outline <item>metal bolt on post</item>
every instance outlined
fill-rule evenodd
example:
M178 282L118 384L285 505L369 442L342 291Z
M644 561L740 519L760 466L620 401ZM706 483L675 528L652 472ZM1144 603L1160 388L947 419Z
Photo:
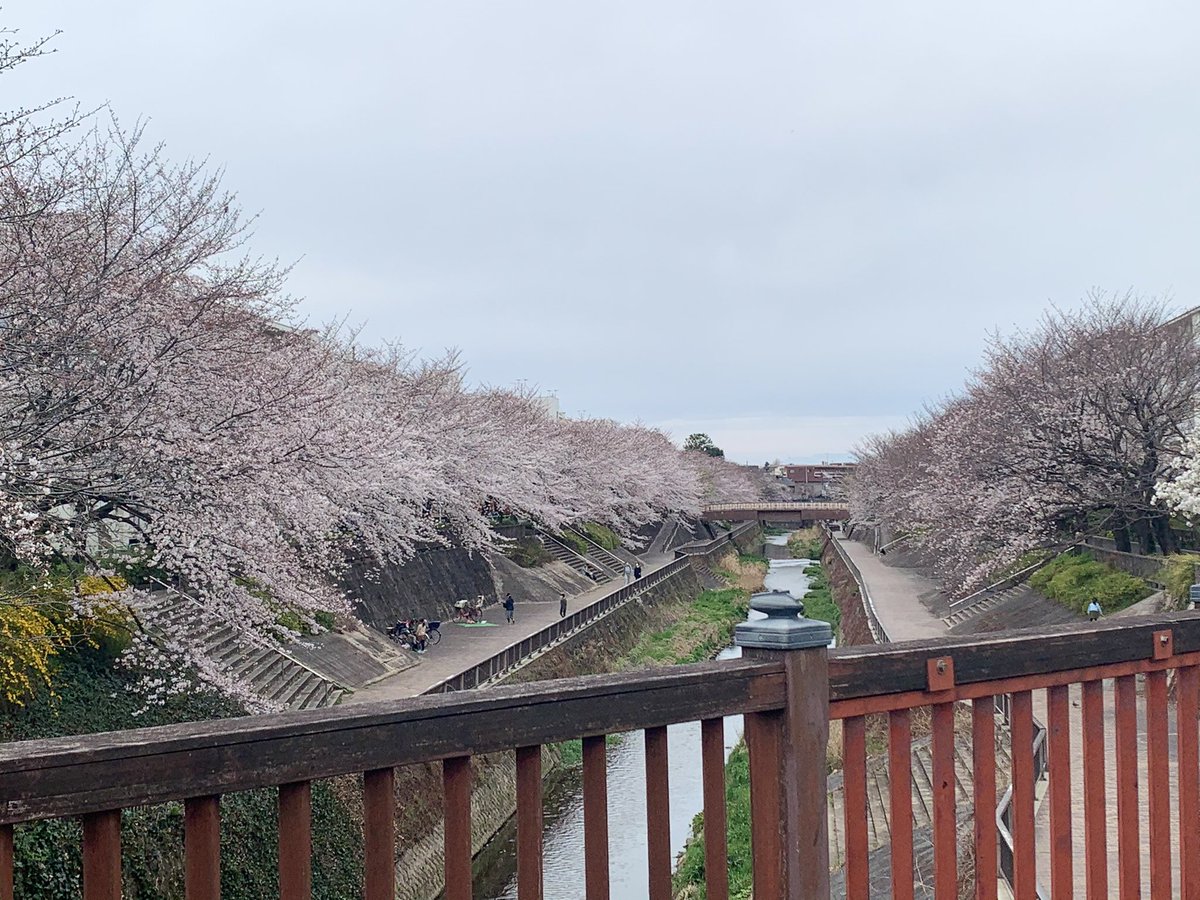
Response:
M828 646L833 637L829 623L803 617L803 605L786 592L772 591L753 594L749 608L762 615L736 625L735 640L746 658L781 663L785 674L787 703L785 709L746 715L745 736L749 752L752 816L753 890L756 900L780 900L803 897L807 900L828 900L830 895L827 809L826 756L829 728Z

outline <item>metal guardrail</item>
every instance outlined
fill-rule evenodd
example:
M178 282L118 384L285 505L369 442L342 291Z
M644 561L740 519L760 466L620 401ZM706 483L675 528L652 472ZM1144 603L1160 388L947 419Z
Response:
M649 589L674 576L691 565L690 557L674 560L628 585L624 585L516 643L510 645L492 656L428 689L426 694L466 690L477 687L508 671L527 657L554 644L616 608L636 598Z
M757 522L748 522L736 527L726 534L702 544L677 548L675 560L649 573L631 584L622 586L541 630L507 647L472 667L451 677L428 689L425 694L465 690L477 687L507 672L527 657L556 643L596 620L691 566L693 557L706 556L722 551L738 538L757 527Z
M728 503L707 505L702 508L702 513L716 513L724 511L728 511L753 509L763 511L781 512L798 511L809 509L827 509L848 510L850 506L846 502L830 501L786 501L784 502L756 502Z
M822 526L827 542L832 545L839 557L855 579L867 618L872 637L877 644L891 643L890 637L879 618L869 589L859 569L827 526Z
M1015 852L1012 831L1012 810L1013 788L1010 783L997 808L996 817L999 839L999 865L1000 873L1011 889L1015 891ZM1048 769L1047 750L1047 728L1035 718L1033 721L1035 730L1033 745L1033 783L1040 781ZM1036 888L1038 900L1049 900L1039 881ZM1009 724L1009 715L1010 705L1005 705L1001 712L1005 723ZM1010 695L1001 695L1005 698L1011 702Z

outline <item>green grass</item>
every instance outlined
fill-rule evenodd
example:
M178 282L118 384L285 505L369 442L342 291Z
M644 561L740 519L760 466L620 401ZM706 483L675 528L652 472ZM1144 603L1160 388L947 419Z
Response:
M827 621L837 635L840 625L840 610L832 598L831 587L820 564L813 564L804 568L804 573L810 577L809 589L802 600L806 617Z
M597 523L587 522L582 525L581 530L594 542L606 550L611 551L617 550L621 545L620 537L611 529Z
M748 613L748 599L746 591L736 588L705 591L697 598L682 617L668 628L641 636L629 649L626 658L630 665L664 665L696 662L708 659L729 643L730 631L736 623L744 620Z
M1030 585L1048 597L1057 601L1077 612L1083 613L1091 599L1097 599L1105 615L1121 610L1149 596L1152 590L1144 581L1096 560L1088 553L1071 552L1063 554L1033 574L1029 580Z
M1176 554L1165 559L1160 580L1164 583L1167 594L1175 608L1181 609L1185 608L1189 599L1189 588L1195 581L1195 574L1197 558L1194 554Z
M793 559L810 559L819 560L822 553L824 538L820 530L814 527L794 531L788 541L788 547Z
M740 743L732 752L726 766L726 791L729 887L730 898L749 898L752 886L752 862L750 842L751 821L748 755L745 745ZM681 857L674 879L676 897L699 900L706 897L705 886L705 867L703 837L704 818L702 812L693 819L693 833Z

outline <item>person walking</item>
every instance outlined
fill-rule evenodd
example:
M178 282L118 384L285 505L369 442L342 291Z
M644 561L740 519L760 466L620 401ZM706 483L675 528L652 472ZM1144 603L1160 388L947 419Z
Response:
M567 614L567 596L565 591L560 591L559 613L561 618Z
M628 562L624 566L624 574L625 584L627 585L633 581L633 568Z
M642 568L640 563L636 563L633 570L634 572L634 581L639 580L642 576Z
M1087 607L1087 613L1089 621L1097 621L1101 614L1101 607L1096 599L1092 599Z
M510 624L515 624L515 601L511 594L512 593L507 593L503 602L503 606L507 622Z
M416 645L416 652L421 653L426 652L428 633L428 627L426 619L422 618L417 621L413 631Z

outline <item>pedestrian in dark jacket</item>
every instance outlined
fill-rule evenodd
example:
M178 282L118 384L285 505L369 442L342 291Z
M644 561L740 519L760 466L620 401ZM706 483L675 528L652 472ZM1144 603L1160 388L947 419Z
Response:
M567 613L567 596L564 592L560 592L560 602L559 606L560 618L565 616Z
M505 611L506 619L510 625L515 623L515 603L514 599L510 593L507 593L503 602L503 607Z

